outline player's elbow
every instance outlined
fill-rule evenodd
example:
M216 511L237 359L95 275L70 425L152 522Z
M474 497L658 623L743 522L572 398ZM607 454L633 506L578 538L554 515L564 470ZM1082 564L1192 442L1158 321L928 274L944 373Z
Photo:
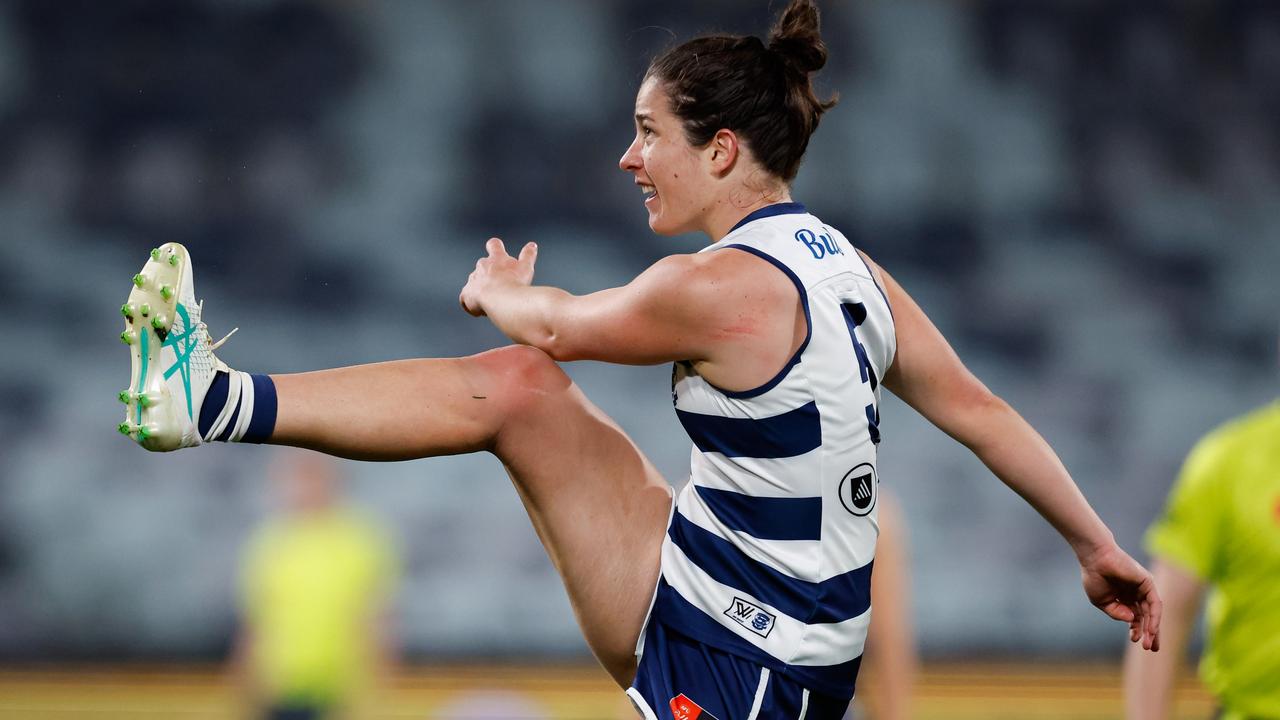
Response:
M980 455L989 444L1000 441L999 429L1006 426L1006 420L1017 415L1015 410L1003 399L979 383L966 388L954 401L955 412L952 419L951 427L946 429L956 440Z
M542 350L555 361L560 362L565 362L579 359L577 355L573 353L571 347L560 338L556 336L552 335L545 338L535 346Z
M552 328L546 328L529 344L541 350L557 362L564 362L584 359L584 355L577 343L573 342L572 338Z
M979 386L972 390L968 402L974 412L987 417L1009 414L1015 412L1007 402L984 386Z

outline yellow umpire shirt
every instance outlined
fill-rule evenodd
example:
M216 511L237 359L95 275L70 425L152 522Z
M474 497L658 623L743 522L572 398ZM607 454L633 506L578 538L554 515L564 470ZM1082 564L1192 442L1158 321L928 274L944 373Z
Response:
M1185 569L1213 586L1206 608L1208 635L1200 667L1201 677L1229 711L1225 718L1245 717L1280 718L1280 401L1217 429L1202 440L1191 453L1170 496L1164 515L1150 528L1146 536L1147 550Z
M314 516L290 516L269 522L253 537L244 560L242 584L245 618L253 635L253 666L272 702L291 701L325 706L345 702L367 681L372 666L378 615L386 606L395 571L391 547L374 525L348 510L336 509Z

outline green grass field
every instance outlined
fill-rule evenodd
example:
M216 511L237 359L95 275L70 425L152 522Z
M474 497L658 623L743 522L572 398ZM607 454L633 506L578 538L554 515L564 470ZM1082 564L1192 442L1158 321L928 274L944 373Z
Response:
M521 720L630 720L636 717L627 699L593 666L407 667L388 681L359 718L410 718L447 720L458 717ZM72 668L0 668L0 720L143 719L202 719L245 718L245 713L230 677L218 667L94 667ZM1119 667L1110 665L1061 665L949 664L926 666L919 680L915 703L917 720L1118 720L1122 717ZM1213 701L1189 675L1178 687L1178 720L1206 720L1212 716ZM487 704L490 714L477 714L475 708ZM473 703L470 715L462 706L469 701Z

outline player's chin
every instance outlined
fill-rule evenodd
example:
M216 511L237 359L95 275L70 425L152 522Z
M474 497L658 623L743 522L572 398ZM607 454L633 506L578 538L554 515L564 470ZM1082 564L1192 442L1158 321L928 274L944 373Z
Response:
M661 236L673 236L681 234L688 231L680 223L672 222L661 213L650 212L648 225L654 233Z

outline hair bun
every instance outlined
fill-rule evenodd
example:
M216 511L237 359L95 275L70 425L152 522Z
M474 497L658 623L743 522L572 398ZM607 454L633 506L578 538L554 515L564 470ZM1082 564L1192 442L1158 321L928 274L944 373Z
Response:
M778 54L787 65L803 73L810 73L819 70L826 64L827 54L826 48L821 38L819 10L812 0L792 0L770 32L768 44L768 49Z
M773 38L768 45L768 49L778 54L787 65L803 73L817 72L826 64L826 55L825 48L815 46L805 40L794 38Z

